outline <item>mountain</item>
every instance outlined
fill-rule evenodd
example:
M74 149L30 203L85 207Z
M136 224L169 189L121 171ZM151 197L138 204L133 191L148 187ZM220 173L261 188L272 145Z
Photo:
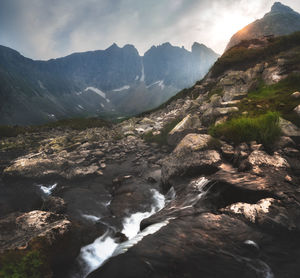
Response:
M47 61L35 61L24 57L16 51L0 45L0 124L37 124L68 117L100 116L109 117L120 117L135 114L152 108L159 105L180 90L191 85L197 80L203 77L210 67L219 56L210 49L202 45L195 43L192 51L177 47L167 43L157 47L152 47L142 58L133 45L125 45L122 49L115 44L104 50L91 51L82 53L75 53L68 56Z
M284 5L279 2L275 2L272 7L270 12L264 15L264 17L248 25L233 35L225 50L227 50L243 40L247 40L251 39L260 38L264 36L275 35L275 36L282 35L286 35L300 30L300 14L295 11L289 7Z

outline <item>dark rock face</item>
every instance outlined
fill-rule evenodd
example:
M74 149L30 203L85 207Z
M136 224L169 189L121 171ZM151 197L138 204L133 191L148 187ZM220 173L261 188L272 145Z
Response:
M248 40L253 39L260 38L264 36L275 35L275 36L282 35L286 35L300 30L300 14L296 12L289 7L284 5L279 2L275 2L271 9L272 10L268 13L261 19L255 21L236 33L231 39L229 43L226 48L226 50L236 45L243 40Z

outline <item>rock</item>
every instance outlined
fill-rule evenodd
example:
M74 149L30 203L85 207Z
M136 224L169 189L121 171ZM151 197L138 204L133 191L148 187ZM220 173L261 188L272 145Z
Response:
M199 150L195 145L191 144L190 148L179 144L177 147L164 161L162 167L162 182L166 185L170 185L174 184L175 180L180 177L187 176L198 176L203 175L210 174L217 171L218 167L221 163L221 159L220 155L217 151L213 150Z
M232 161L234 157L234 149L231 145L224 143L223 143L221 147L221 152L225 159L229 160L227 161Z
M226 107L222 108L217 108L215 109L216 113L223 116L226 115L236 112L237 112L240 110L236 107Z
M183 137L189 133L192 133L197 131L197 129L201 127L201 123L200 120L197 115L193 115L189 114L169 132L167 141L169 145L173 145L175 146Z
M250 164L248 160L243 160L238 167L238 171L240 172L244 172L250 170L251 170L252 165Z
M240 215L249 221L264 227L272 232L279 232L283 230L292 231L296 229L296 225L291 217L289 217L288 212L281 204L281 202L272 198L267 198L261 200L255 204L243 203L239 203L233 204L225 208L223 211L235 214Z
M250 238L255 241L259 242L259 234L255 232L247 225L240 220L232 218L226 215L218 215L211 213L203 213L201 214L194 214L184 217L180 217L163 222L163 227L152 235L146 237L136 245L131 248L130 251L112 258L100 268L88 275L88 278L108 277L113 278L121 277L128 278L152 277L161 278L175 278L184 277L188 278L197 277L243 277L245 278L256 277L255 267L251 264L235 258L241 258L246 248L244 242Z
M181 155L188 151L192 151L192 152L205 149L206 148L207 148L209 141L213 138L209 135L205 134L195 134L191 133L191 134L186 135L180 142L177 146L174 151L175 154L180 156Z
M49 178L59 176L64 162L66 161L59 157L55 157L55 159L50 159L47 157L43 157L39 156L31 157L25 156L14 161L12 165L3 170L3 175L7 178Z
M297 105L293 111L296 112L299 117L300 117L300 103L298 106Z
M291 97L295 99L299 99L300 97L300 92L296 91L298 92L293 92L295 93L291 94Z
M67 205L65 201L61 198L59 197L49 196L44 202L42 206L42 210L45 211L50 211L57 214L61 214L66 212Z
M275 150L280 150L286 147L293 147L295 146L295 142L289 137L285 136L282 136L274 143L273 148Z
M297 126L290 122L282 118L280 118L279 123L279 125L283 134L283 135L291 137L300 137L300 128L297 127Z
M288 162L282 157L278 154L274 154L273 156L269 155L266 153L262 151L254 151L249 155L248 160L248 161L252 167L256 167L265 166L276 168L288 168L289 166Z
M62 265L75 259L80 249L80 243L75 243L72 239L72 227L71 222L62 215L58 215L51 212L41 211L37 210L21 214L17 213L10 214L5 217L0 219L0 254L3 255L9 252L21 253L30 250L37 250L44 256L51 265L55 266Z

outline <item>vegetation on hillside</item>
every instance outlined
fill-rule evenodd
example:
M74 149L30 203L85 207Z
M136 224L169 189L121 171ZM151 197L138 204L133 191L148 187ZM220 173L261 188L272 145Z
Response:
M33 126L6 126L4 125L0 126L0 138L8 137L12 137L16 136L20 134L38 132L42 131L46 131L52 129L60 128L78 130L83 130L89 128L108 126L110 126L109 122L99 118L74 118L72 119L65 119L52 122L41 125Z
M227 141L232 142L236 144L243 142L258 141L256 142L261 143L266 146L270 146L280 135L281 131L279 125L279 113L270 111L262 115L255 117L239 116L241 117L234 118L222 124L219 124L210 128L210 134L215 137L221 138Z
M300 31L287 36L282 36L269 39L269 43L263 47L247 49L250 43L251 45L251 41L244 41L224 53L221 58L219 58L212 68L211 73L212 77L216 77L220 75L229 69L232 70L244 70L250 67L255 65L259 62L264 61L269 61L273 57L281 52L295 47L299 47L300 43Z

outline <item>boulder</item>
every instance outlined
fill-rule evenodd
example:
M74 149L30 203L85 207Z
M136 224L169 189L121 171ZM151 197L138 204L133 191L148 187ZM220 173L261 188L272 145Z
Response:
M177 177L189 176L207 174L212 173L218 170L218 167L221 163L221 159L220 155L217 151L213 150L207 150L208 145L211 138L211 136L202 134L188 134L177 146L173 152L169 156L163 160L162 167L162 180L164 184L172 184L172 180Z
M279 125L283 134L283 135L291 137L300 137L300 128L299 128L295 125L289 121L286 120L282 118L280 118L279 123Z
M36 210L25 213L12 213L0 219L0 257L13 252L17 255L23 254L29 251L36 250L48 260L44 263L49 263L53 266L69 263L74 260L80 248L80 243L76 243L72 238L72 224L65 216L56 214L49 212Z
M282 157L278 154L276 153L275 152L273 156L269 155L263 151L257 150L251 153L248 158L248 161L252 167L259 167L263 166L272 167L276 169L281 168L288 168L289 166L288 162Z
M199 118L197 115L193 115L189 114L169 132L167 140L169 145L171 145L175 146L183 137L189 133L197 132L197 130L201 127L201 123Z
M296 226L292 217L289 217L289 214L286 208L282 206L280 201L272 198L267 198L261 200L254 204L244 203L241 202L233 204L222 210L228 213L239 215L248 221L261 226L273 232L277 231L278 232L285 230L288 231L292 231L296 229Z

